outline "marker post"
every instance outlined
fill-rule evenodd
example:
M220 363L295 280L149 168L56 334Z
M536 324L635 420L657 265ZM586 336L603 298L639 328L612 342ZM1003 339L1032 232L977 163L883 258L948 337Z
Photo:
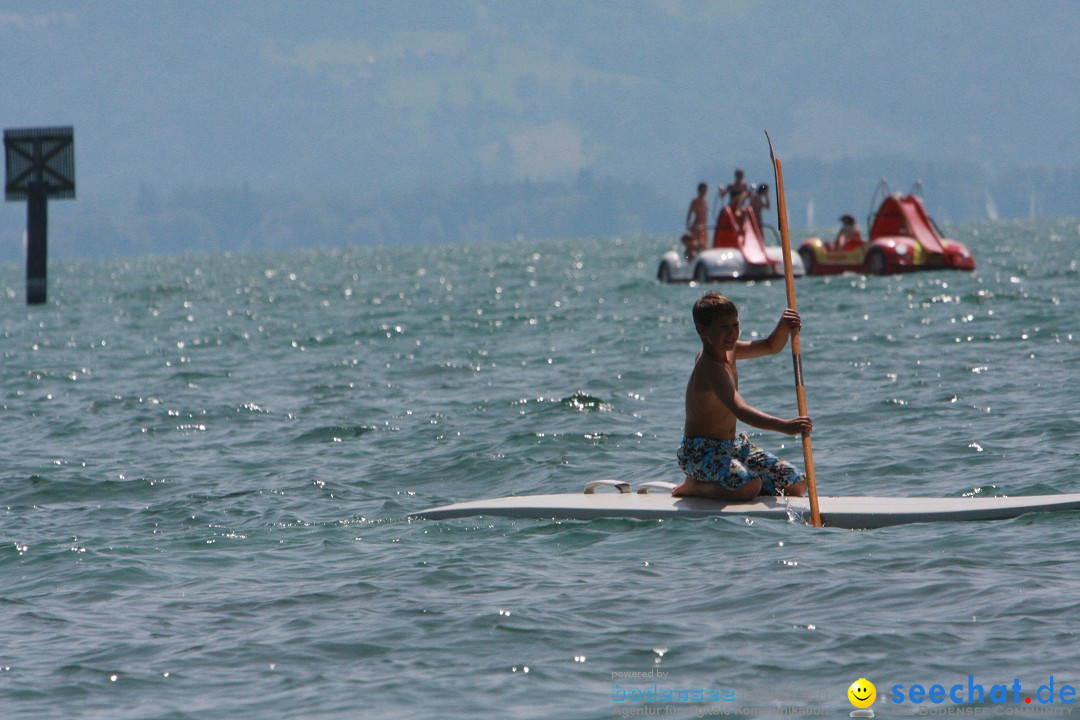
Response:
M26 292L27 305L46 303L47 286L47 198L75 198L73 131L72 127L45 128L10 129L3 131L6 162L5 196L8 201L27 200L27 259Z

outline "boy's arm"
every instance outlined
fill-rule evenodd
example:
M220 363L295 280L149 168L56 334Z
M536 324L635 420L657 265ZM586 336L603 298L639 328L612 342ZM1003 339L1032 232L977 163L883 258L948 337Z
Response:
M776 327L768 337L752 341L739 341L736 346L736 357L740 359L751 358L778 353L786 346L788 337L798 332L801 328L801 319L797 311L787 308L783 313Z
M726 371L714 380L714 390L723 405L728 408L739 421L757 428L791 435L795 435L811 431L812 427L812 420L808 417L798 417L785 420L771 415L760 410L747 403L735 387L730 374Z

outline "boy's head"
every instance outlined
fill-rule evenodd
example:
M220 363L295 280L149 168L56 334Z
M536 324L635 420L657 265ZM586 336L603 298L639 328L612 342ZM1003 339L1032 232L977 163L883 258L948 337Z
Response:
M738 312L736 305L728 298L716 292L711 292L704 295L696 301L693 307L693 317L695 326L707 330L716 319L727 319L733 317L737 318Z

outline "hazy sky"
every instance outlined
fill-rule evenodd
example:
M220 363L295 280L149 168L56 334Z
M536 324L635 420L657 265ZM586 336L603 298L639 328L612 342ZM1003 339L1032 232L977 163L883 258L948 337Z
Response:
M0 0L0 121L3 127L74 125L78 192L82 201L134 192L144 183L161 188L223 186L304 191L432 188L465 180L559 179L582 172L642 181L679 194L707 168L768 162L763 130L768 128L782 156L832 159L890 153L921 159L966 158L1001 172L1016 164L1076 165L1080 157L1080 1L876 2L863 0L695 2L689 0L350 2L251 0L148 0L142 1Z

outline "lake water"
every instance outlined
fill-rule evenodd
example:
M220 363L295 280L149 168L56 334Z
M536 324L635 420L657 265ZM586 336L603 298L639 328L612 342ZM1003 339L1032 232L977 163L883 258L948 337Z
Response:
M848 685L863 677L877 685L879 717L961 709L1025 711L1070 708L1060 691L1079 685L1080 513L1031 515L1006 522L914 525L864 532L813 529L797 522L712 520L569 522L480 518L440 522L406 519L407 513L447 502L513 494L579 491L592 478L679 481L674 455L681 433L683 387L698 348L689 312L702 287L658 285L654 270L671 239L605 239L469 246L321 249L285 254L52 262L47 306L26 307L22 265L0 265L0 444L0 714L1 718L597 718L613 716L780 715L793 710L846 718ZM805 381L820 493L916 496L1014 495L1080 491L1078 222L1071 220L963 225L951 229L977 255L977 272L798 279ZM796 415L790 352L741 364L742 392L751 403L780 416ZM783 282L717 285L740 305L744 338L771 330L785 304ZM751 431L755 441L802 466L797 439ZM958 697L915 704L906 695L914 684L954 689ZM989 697L997 684L1010 687L1007 707ZM1041 705L1038 688L1053 682L1054 704ZM975 685L985 688L984 707L969 703Z

